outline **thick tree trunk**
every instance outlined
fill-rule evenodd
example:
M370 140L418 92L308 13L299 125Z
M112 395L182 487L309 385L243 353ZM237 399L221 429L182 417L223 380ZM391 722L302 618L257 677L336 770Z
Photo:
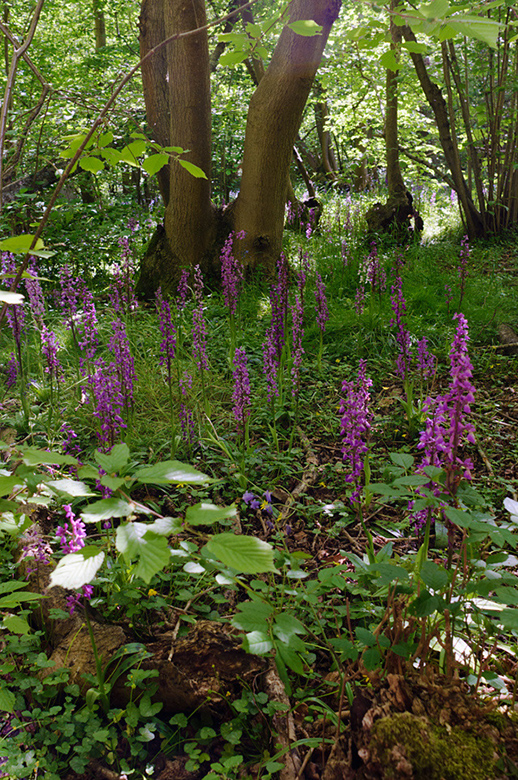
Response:
M94 25L95 33L96 51L106 46L107 43L104 10L102 7L100 0L93 0Z
M294 0L290 20L310 19L323 26L322 34L310 37L299 36L286 26L283 30L269 65L250 102L246 131L243 161L243 173L239 195L233 207L236 231L245 231L245 239L239 243L243 262L251 268L262 268L267 272L271 272L281 251L289 167L294 145L304 109L331 27L338 15L342 0Z
M166 206L164 222L165 234L158 235L159 253L148 253L142 262L138 293L149 295L160 283L165 287L172 287L182 267L191 267L198 263L207 268L207 254L215 235L215 212L210 195L211 165L211 141L210 68L207 33L205 29L192 35L175 40L163 47L143 65L142 71L148 123L157 142L164 146L173 145L191 151L180 158L196 165L203 170L207 178L196 178L175 161L170 164L159 180L161 192ZM141 56L160 42L173 35L201 28L206 24L205 0L142 0L140 27Z

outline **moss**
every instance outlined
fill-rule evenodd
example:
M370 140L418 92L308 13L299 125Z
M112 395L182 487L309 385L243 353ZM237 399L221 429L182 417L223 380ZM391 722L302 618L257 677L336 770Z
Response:
M383 718L376 722L372 728L370 745L372 752L376 752L387 778L396 778L401 776L401 768L397 768L403 756L411 765L414 779L419 780L483 780L494 777L493 764L493 747L487 739L459 727L445 728L433 726L426 718L416 716L410 713L399 713Z

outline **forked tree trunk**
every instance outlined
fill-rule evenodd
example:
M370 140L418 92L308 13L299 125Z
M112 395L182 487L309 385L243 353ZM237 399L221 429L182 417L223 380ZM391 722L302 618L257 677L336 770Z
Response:
M332 26L340 11L341 0L295 0L291 8L290 23L303 19L312 20L323 27L321 34L309 37L298 35L287 26L283 29L270 63L251 100L247 119L240 193L233 207L236 231L245 231L245 238L239 242L242 260L249 267L271 272L281 251L289 166L304 108Z

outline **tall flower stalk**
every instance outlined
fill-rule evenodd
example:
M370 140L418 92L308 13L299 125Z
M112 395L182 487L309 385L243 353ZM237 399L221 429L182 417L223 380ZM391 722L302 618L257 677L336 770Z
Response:
M374 562L374 552L372 536L364 521L363 514L363 503L361 499L362 489L361 479L364 475L367 502L369 501L368 490L370 479L370 468L368 462L369 438L372 421L372 413L370 409L370 394L369 389L372 385L372 380L366 376L366 364L364 360L360 360L357 379L353 381L344 380L342 387L342 399L340 405L342 448L342 457L349 470L345 480L353 485L353 491L350 497L350 502L356 510L367 538L369 558L370 562Z
M173 396L172 381L172 366L176 355L177 333L173 321L170 303L163 298L161 287L159 287L156 293L156 304L159 317L159 326L162 336L162 340L160 344L160 352L159 363L166 368L169 397L170 423L171 424L172 456L174 456L175 446L175 420Z
M241 348L236 348L233 363L233 371L234 387L232 397L232 401L234 402L233 413L238 433L241 435L246 451L249 449L249 425L251 393L249 372L247 365L247 358L246 351Z
M237 332L237 325L236 321L240 295L243 281L243 269L241 263L234 253L234 244L236 240L242 240L246 233L242 231L237 233L231 232L223 247L220 257L221 263L221 273L223 292L225 304L228 310L229 316L230 352L230 364L233 365L234 353L236 348Z

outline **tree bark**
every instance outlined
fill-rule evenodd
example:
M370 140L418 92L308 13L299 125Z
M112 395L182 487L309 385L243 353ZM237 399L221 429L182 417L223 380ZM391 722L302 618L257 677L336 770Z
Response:
M95 44L96 51L106 46L107 42L106 33L106 29L104 11L100 0L93 0L94 25L95 35Z
M161 259L156 266L157 255L147 254L142 263L138 292L149 296L161 282L165 287L172 287L182 268L200 264L205 271L208 265L207 253L215 236L215 212L210 195L211 165L211 140L210 67L207 32L200 29L196 34L175 40L159 50L142 68L147 117L154 139L163 146L174 145L190 151L180 159L193 163L204 171L207 178L196 178L175 161L164 168L158 183L166 205L164 221L165 234L157 237L162 243L159 254ZM204 27L206 20L204 0L142 0L140 26L141 57L167 37Z
M261 268L271 273L281 250L289 166L303 111L332 26L338 15L342 0L295 0L292 7L290 22L309 18L322 26L322 34L310 37L299 36L286 26L282 32L269 65L250 102L246 130L243 161L243 173L240 192L233 208L236 231L245 231L245 238L239 242L242 262L252 268Z

